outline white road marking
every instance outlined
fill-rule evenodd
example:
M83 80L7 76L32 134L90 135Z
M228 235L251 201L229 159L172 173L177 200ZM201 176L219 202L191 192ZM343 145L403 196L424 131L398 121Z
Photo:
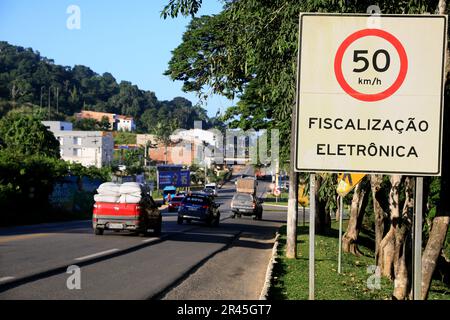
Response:
M15 279L15 277L7 276L8 277L4 277L0 278L0 283L3 282L4 282Z
M208 236L212 236L229 237L233 237L236 235L234 234L216 233L210 233L192 232L186 232L183 234L189 235L193 235Z
M158 238L154 237L156 238L151 238L143 240L142 242L145 243L156 241Z
M100 252L86 256L81 257L77 258L75 258L75 260L80 261L80 260L84 260L100 256L115 252L119 251L119 249L115 248L113 249L112 249Z

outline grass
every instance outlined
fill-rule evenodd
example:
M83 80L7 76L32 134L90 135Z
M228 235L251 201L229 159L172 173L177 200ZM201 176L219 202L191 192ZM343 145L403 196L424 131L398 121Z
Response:
M393 291L393 282L381 276L379 289L369 289L367 285L368 278L374 274L368 272L369 266L374 265L374 246L370 234L360 234L361 242L360 249L365 255L361 257L357 257L350 254L343 254L342 265L343 274L338 274L337 269L338 245L338 223L333 223L332 228L325 235L316 235L315 256L315 299L320 300L389 300ZM281 227L277 262L274 266L272 285L269 292L269 299L278 300L304 300L308 299L309 286L308 281L308 257L309 247L308 226L298 228L298 259L285 259L286 227ZM450 288L440 281L433 280L432 288L429 296L429 300L450 299ZM346 223L344 223L344 231L346 228Z
M276 201L276 197L271 193L269 193L267 194L265 200L264 198L265 203L270 204L283 205L287 206L288 204L288 192L282 192L280 196L278 198L278 202Z

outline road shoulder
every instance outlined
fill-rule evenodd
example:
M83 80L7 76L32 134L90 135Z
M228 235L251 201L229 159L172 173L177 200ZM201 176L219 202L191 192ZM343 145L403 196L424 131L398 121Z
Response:
M162 299L165 300L233 300L237 299L242 300L258 300L264 287L268 263L270 262L275 235L273 233L267 234L242 233L238 238L234 240L227 250L220 252L210 259L180 284L168 292Z

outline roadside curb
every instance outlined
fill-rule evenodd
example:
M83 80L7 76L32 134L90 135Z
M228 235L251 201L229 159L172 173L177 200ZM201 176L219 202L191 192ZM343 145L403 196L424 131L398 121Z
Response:
M259 298L259 300L267 300L267 296L270 288L271 286L273 270L274 264L276 263L276 259L278 256L277 251L278 253L278 247L279 243L278 240L280 235L277 231L271 257L270 261L269 262L266 273L265 282Z
M273 207L286 208L287 210L288 206L286 205L282 205L272 204L264 203L263 206L269 207ZM302 209L299 205L298 211L300 211ZM305 208L308 209L309 209L309 207Z

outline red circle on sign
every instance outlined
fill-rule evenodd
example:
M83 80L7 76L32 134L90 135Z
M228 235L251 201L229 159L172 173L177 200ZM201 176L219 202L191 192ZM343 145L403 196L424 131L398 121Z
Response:
M408 61L405 49L398 39L388 32L378 29L363 29L352 34L345 39L337 50L334 63L335 75L338 82L344 91L354 98L362 101L371 102L382 100L394 94L401 86L406 76L408 68ZM352 88L345 79L342 70L342 62L344 54L348 47L355 41L366 36L376 36L385 39L393 45L400 57L400 70L396 80L391 86L384 91L374 94L367 94L361 93Z

